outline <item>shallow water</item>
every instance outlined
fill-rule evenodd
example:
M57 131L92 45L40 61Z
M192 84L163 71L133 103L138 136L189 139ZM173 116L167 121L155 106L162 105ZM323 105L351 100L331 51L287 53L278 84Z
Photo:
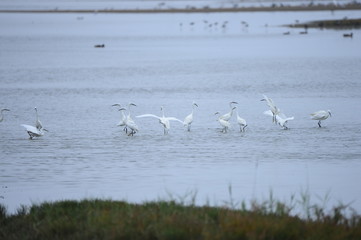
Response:
M361 11L337 11L333 12L185 14L81 14L0 14L0 108L10 108L0 126L0 188L0 202L13 211L22 204L38 203L45 200L78 199L89 197L121 199L137 202L173 197L183 198L197 193L197 203L219 205L229 200L228 186L232 186L233 198L238 201L254 199L268 200L270 192L282 200L289 200L292 195L308 191L315 202L330 194L330 205L338 202L349 203L360 212L361 128L360 114L361 110L361 67L360 30L355 31L352 39L342 38L343 31L309 29L309 34L300 36L298 29L289 29L279 26L299 20L332 19L358 16ZM182 119L191 112L193 100L198 103L191 132L187 132L180 123L172 122L169 134L164 136L162 128L156 119L133 117L145 113L160 115L160 106L164 106L166 115ZM248 126L245 133L240 133L233 117L230 132L222 133L214 115L216 111L229 112L229 101L237 101L239 114L247 120ZM118 102L125 105L131 101L138 105L132 109L132 116L141 130L133 137L127 137L117 125L121 114L111 105ZM268 107L261 100L263 93L271 97L286 115L296 117L287 125L291 128L285 131L272 123L272 119L262 114ZM42 124L49 130L42 138L31 140L20 124L35 124L35 106L37 106ZM320 109L331 109L333 116L323 122L323 128L317 128L317 122L309 119L309 114ZM205 27L203 20L222 23L228 20L227 29ZM104 49L93 48L94 44L106 44ZM250 27L244 27L240 21L246 21ZM287 31L292 33L287 36L282 34Z

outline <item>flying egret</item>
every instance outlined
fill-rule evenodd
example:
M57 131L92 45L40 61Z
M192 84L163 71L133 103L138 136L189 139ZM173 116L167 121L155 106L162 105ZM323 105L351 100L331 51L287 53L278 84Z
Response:
M240 128L240 132L244 132L246 127L247 127L247 125L246 120L240 117L238 113L238 109L236 112L237 116L237 123L239 124Z
M311 115L311 119L314 120L318 120L318 126L321 127L321 122L322 120L326 120L329 117L331 117L331 112L330 110L324 111L326 110L322 110L309 114Z
M187 116L185 118L183 122L184 126L187 127L187 130L190 131L192 122L193 122L193 119L194 107L198 107L198 105L194 102L193 101L192 108L192 112Z
M1 109L0 114L0 121L1 123L4 119L3 112L6 111L11 111L8 109Z
M229 121L223 119L222 116L219 116L217 120L220 124L223 127L221 132L222 132L226 133L229 128L230 128L231 124L230 125ZM219 115L221 113L217 112L216 111L215 115Z
M229 121L233 114L233 112L236 107L233 107L232 104L237 104L239 103L233 101L229 103L229 104L231 111L219 117L222 119L226 121Z
M145 114L137 116L135 117L139 118L148 117L152 117L158 119L160 124L162 124L164 129L164 135L167 134L168 134L170 127L170 121L177 121L183 124L184 123L180 120L174 117L165 117L164 110L163 106L161 107L162 115L161 117L160 117L153 114Z
M273 122L277 124L277 122L276 115L280 113L280 109L276 106L272 99L267 97L266 95L263 95L264 98L260 100L262 101L266 101L272 113L273 121Z
M133 136L137 131L138 133L139 129L135 122L129 117L128 119L128 117L124 115L124 111L126 111L126 109L124 108L120 108L119 111L121 111L123 116L124 118L125 116L125 120L124 123L127 129L128 128L132 131L127 135L129 136Z

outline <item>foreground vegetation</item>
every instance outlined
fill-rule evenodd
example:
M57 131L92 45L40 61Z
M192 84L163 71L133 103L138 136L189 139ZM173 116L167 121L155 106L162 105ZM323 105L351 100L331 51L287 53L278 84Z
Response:
M5 207L0 204L0 239L133 239L188 239L275 239L279 240L286 239L313 239L317 240L324 239L361 239L361 217L355 214L346 217L344 213L345 206L334 207L327 215L322 208L313 206L307 209L306 218L291 214L292 207L276 201L268 201L261 204L253 203L248 210L243 202L239 210L230 206L222 207L199 206L173 201L165 201L149 202L141 204L133 204L122 201L100 200L83 200L81 201L62 201L35 205L29 208L23 207L18 210L16 214L11 215L7 214Z
M328 20L310 21L312 22L293 24L287 25L288 27L303 28L306 26L311 28L328 29L360 29L361 27L361 20L360 18L356 19L351 19L343 18L345 19L333 20Z

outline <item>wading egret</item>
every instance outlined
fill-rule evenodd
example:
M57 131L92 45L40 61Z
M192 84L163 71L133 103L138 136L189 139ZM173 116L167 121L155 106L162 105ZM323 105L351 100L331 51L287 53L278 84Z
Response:
M276 121L283 129L287 130L289 128L286 125L287 122L291 120L294 120L294 117L287 117L282 113L281 112L279 113L275 116L276 120ZM264 112L264 114L272 117L274 116L271 110L268 110Z
M21 126L23 126L26 130L30 137L30 139L33 139L33 137L40 137L44 135L44 133L40 128L40 130L37 128L36 127L24 124L21 124Z
M276 119L278 123L281 127L284 127L282 128L286 130L289 128L286 125L287 122L291 120L294 120L294 117L287 117L282 114L278 114L280 115L276 115Z
M44 135L44 131L49 131L44 128L43 127L39 119L38 112L37 108L35 106L36 116L36 120L35 127L29 125L23 124L21 124L26 130L30 137L30 139L33 139L33 137L40 137Z
M237 104L239 103L233 101L229 103L229 104L231 111L219 117L222 119L226 121L229 121L231 118L233 114L233 112L236 107L233 107L232 104Z
M3 112L6 111L11 111L8 109L1 109L0 114L0 121L1 123L4 119Z
M226 133L230 127L232 125L229 122L229 121L223 119L222 116L219 116L217 120L223 128L222 128L221 132ZM221 113L217 112L216 111L215 115L219 115Z
M193 101L192 108L192 112L187 116L185 118L183 122L184 126L187 127L187 130L190 131L192 122L193 122L193 118L194 108L199 106L194 102Z
M246 120L240 117L238 113L238 109L236 112L237 116L237 122L240 127L240 132L244 132L246 127L247 127L247 125Z
M124 127L123 132L124 130L127 134L127 127L125 123L126 121L126 116L124 112L125 111L124 107L123 110L120 104L114 104L111 106L114 106L119 107L118 111L120 111L122 115L121 119L117 125L117 126Z
M321 127L321 122L322 120L326 120L329 117L331 117L331 112L330 110L324 111L326 110L322 110L309 114L311 115L311 119L314 120L318 120L318 126Z
M125 127L130 129L131 131L128 135L128 136L132 136L139 131L139 129L135 122L129 117L129 118L125 116L124 112L125 111L127 110L124 108L120 108L119 111L121 111L123 116L124 117L125 117L125 122L124 120Z
M153 114L145 114L137 116L135 117L139 118L148 117L152 117L158 119L160 124L162 124L162 125L164 129L164 135L167 134L168 134L170 127L170 121L177 121L183 124L184 123L180 120L174 117L165 117L164 110L163 106L162 108L161 106L162 116L160 117Z
M277 122L276 115L280 113L280 109L276 106L272 99L267 97L266 95L263 95L264 98L260 100L262 101L266 101L272 113L273 121L273 122L277 124Z
M124 126L124 129L123 129L127 134L128 130L127 127L128 127L126 123L127 121L130 122L134 122L132 118L131 119L131 114L130 110L131 106L137 106L137 105L133 103L129 103L128 106L128 114L125 113L126 109L124 108L121 110L122 106L119 104L114 104L111 106L115 106L120 108L117 110L121 111L122 116L121 120L120 121L117 125L118 126Z

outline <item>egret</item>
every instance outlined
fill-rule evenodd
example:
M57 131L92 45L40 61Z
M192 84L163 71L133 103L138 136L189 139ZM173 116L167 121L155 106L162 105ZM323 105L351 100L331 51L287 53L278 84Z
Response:
M268 106L269 106L272 113L273 121L273 122L277 124L277 122L276 115L280 113L280 109L276 106L272 99L267 97L266 95L263 95L264 98L260 100L262 101L266 101Z
M221 132L222 132L226 133L229 128L230 128L231 124L230 125L229 121L223 119L221 115L220 117L218 117L217 121L219 122L222 127L223 127ZM215 115L219 115L221 113L217 112L216 111Z
M193 101L192 108L192 112L187 116L185 118L183 122L184 126L187 127L187 130L190 131L192 122L193 122L193 118L194 108L199 106L194 102Z
M41 130L43 127L38 115L38 111L36 106L34 109L35 109L36 115L36 122L35 127L39 130Z
M286 125L287 122L291 120L294 120L294 117L287 117L282 114L280 115L276 115L276 119L278 123L281 127L286 130L289 129Z
M124 127L123 132L124 130L127 134L127 127L125 123L126 121L126 116L124 112L125 109L123 107L123 110L120 104L114 104L111 106L115 106L119 107L118 111L120 111L122 115L122 117L118 124L116 125L119 126Z
M318 120L318 126L321 127L321 122L322 120L326 120L329 117L331 117L331 112L330 110L324 111L326 110L322 110L309 114L311 115L311 119L314 120Z
M226 121L229 121L233 114L233 112L236 107L233 107L232 104L237 104L239 103L233 101L229 103L229 104L231 111L219 117L222 119Z
M282 113L281 112L279 113L275 116L277 124L278 123L281 127L284 127L282 128L286 130L289 128L286 125L287 122L291 120L294 120L294 117L287 117ZM271 110L267 110L269 111L265 111L264 114L272 117L274 116Z
M124 123L127 129L127 127L132 131L127 135L129 136L133 136L137 131L138 133L139 129L135 122L129 117L129 118L124 115L124 111L126 111L126 109L124 108L120 108L119 111L121 111L123 116L124 118L125 116L125 120Z
M137 116L135 117L139 118L148 117L152 117L158 119L160 124L162 124L162 125L164 129L164 135L167 134L168 134L170 127L170 121L177 121L183 124L184 123L180 120L174 117L165 117L164 110L163 106L161 107L162 115L161 117L160 117L153 114L145 114Z
M237 123L239 124L240 128L240 132L244 132L246 127L247 127L247 125L246 120L240 117L238 113L238 109L236 112L237 116Z
M28 125L24 124L21 124L26 130L30 137L30 139L33 139L33 137L40 137L44 135L44 131L49 131L44 128L43 127L39 119L37 108L35 107L36 116L36 120L35 127L33 126Z
M6 111L11 111L8 109L1 109L0 114L0 121L1 123L4 119L3 112Z
M131 117L130 107L133 106L137 106L137 105L133 103L129 103L128 106L128 114L126 115L124 111L126 111L126 109L124 108L121 110L122 106L119 104L114 104L111 106L116 106L120 108L117 110L121 111L122 116L121 120L120 121L117 125L118 126L124 126L124 128L123 130L127 133L128 131L126 122L134 122L132 118Z
M24 124L21 124L21 126L23 126L26 130L30 137L30 139L33 139L35 137L40 137L44 135L44 131L43 133L42 129L39 129L33 126L28 125Z

